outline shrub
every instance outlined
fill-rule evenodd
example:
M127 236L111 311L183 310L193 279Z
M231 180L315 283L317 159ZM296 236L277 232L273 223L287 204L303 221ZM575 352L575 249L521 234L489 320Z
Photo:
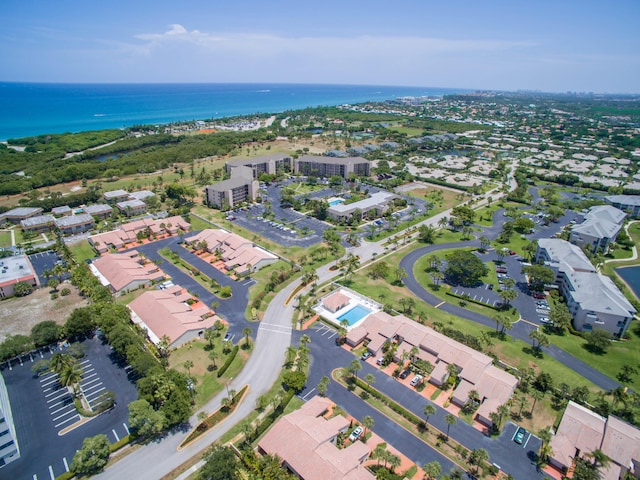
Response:
M64 288L60 291L60 295L64 297L64 296L68 296L71 292L69 288Z
M239 347L238 345L235 345L232 350L231 352L220 369L218 370L217 375L218 378L222 376L226 371L229 367L237 354Z
M59 294L57 293L52 293L50 297L51 297L51 300L56 300L59 296Z

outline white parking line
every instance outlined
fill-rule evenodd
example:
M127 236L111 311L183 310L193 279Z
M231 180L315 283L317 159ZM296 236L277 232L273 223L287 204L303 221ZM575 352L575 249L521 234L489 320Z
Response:
M315 388L314 388L308 392L305 396L301 397L302 399L306 401L306 399L309 395L315 391Z
M57 428L74 420L77 418L78 420L80 419L79 415L76 415L64 421L54 425L55 428Z
M65 467L65 471L68 472L69 472L69 467L67 462L66 457L63 457L63 462Z
M83 377L83 381L84 381L90 378L97 376L97 373L94 373Z
M115 430L116 429L112 429L112 431L116 440L116 442L120 440L120 439L117 434Z
M130 433L130 432L127 425L124 423L123 422L123 427L124 427L127 433L128 436Z
M51 411L50 414L53 415L61 411L61 410L65 410L69 408L70 405L64 405L64 406L60 408L57 410ZM76 408L74 407L73 407L74 409Z
M75 417L77 414L77 412L75 410L75 408L72 409L63 414L53 418L54 423L55 422L60 419L67 416L72 413L73 413Z
M53 472L53 470L50 464L48 468L49 470L49 475L50 473L51 480L55 480L55 476Z
M59 400L59 399L68 394L69 393L65 390L64 390L60 392L60 394L56 397L48 400L45 402L50 403ZM46 396L54 395L56 393L53 393Z
M93 396L101 392L106 389L104 386L99 389L89 394L88 395L85 391L85 398L88 398L90 396L94 397Z
M84 382L83 380L82 385L83 389L86 389L87 387L88 386L92 384L92 383L99 382L101 383L99 377L96 377L96 378L89 381L90 382Z
M58 376L56 375L55 377L51 377L47 383L42 383L46 380L41 380L42 385L40 386L44 387L50 385L50 384L58 381Z
M526 441L523 445L522 448L526 448L527 445L532 435L530 432L529 434Z

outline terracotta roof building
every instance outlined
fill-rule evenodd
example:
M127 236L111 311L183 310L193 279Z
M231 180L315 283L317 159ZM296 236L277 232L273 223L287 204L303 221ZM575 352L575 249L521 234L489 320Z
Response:
M146 330L151 340L157 345L165 335L170 339L170 348L175 348L199 336L204 330L212 327L216 321L221 320L205 305L193 297L177 284L166 289L160 290L149 290L127 305L131 312L132 321L141 326Z
M550 464L561 470L568 470L572 465L575 457L584 457L596 450L601 450L611 461L609 467L600 471L602 480L617 480L629 472L637 476L640 472L640 429L629 424L612 415L606 418L595 413L582 406L570 401L567 406L562 419L550 443L552 451L550 458Z
M379 354L385 342L395 342L399 345L394 360L399 361L403 351L410 351L414 347L418 348L417 357L431 363L434 367L428 381L440 387L449 377L448 366L453 364L457 367L459 383L453 394L451 401L459 406L464 406L469 400L469 394L471 390L477 391L481 402L476 414L478 420L490 426L492 422L489 415L501 405L508 402L518 383L518 378L494 366L490 357L437 332L431 328L417 323L402 315L392 316L384 312L378 312L370 315L357 327L347 333L347 343L353 347L365 340L370 340L366 348L374 355Z
M237 275L244 275L257 270L278 260L277 256L257 246L252 242L236 234L220 229L206 229L193 236L185 239L185 243L192 245L205 242L207 246L206 251L213 253L217 253L224 264L224 268L229 271L233 270Z
M323 416L332 406L331 400L316 395L297 410L280 418L259 442L259 448L263 453L279 456L286 467L303 480L374 480L375 476L364 468L363 464L369 456L369 449L364 443L357 441L345 448L339 450L336 445L337 434L346 432L349 426L349 421L340 415L328 419Z
M126 293L142 286L149 286L154 282L162 280L165 276L164 272L155 264L147 261L144 257L140 256L136 250L131 250L125 253L115 254L107 254L92 262L89 266L92 272L100 281L105 286L109 286L115 294Z
M9 297L14 295L14 287L17 282L25 282L34 287L39 287L39 282L38 277L27 255L16 255L18 256L7 257L0 259L0 298Z

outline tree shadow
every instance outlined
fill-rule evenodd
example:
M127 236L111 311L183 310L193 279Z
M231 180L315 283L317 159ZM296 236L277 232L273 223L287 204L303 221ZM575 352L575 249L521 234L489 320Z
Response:
M597 346L590 344L586 344L586 343L581 346L586 350L586 351L595 355L599 356L603 356L606 352L605 350Z
M526 346L522 348L523 353L530 355L536 358L540 359L544 358L544 356L541 350L530 346Z

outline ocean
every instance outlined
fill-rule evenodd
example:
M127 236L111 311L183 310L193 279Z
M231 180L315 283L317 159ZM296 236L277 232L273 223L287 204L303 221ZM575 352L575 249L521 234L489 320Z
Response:
M640 299L640 266L635 266L631 267L627 267L619 268L615 269L617 274L627 283L635 295L636 297Z
M293 84L55 84L33 83L0 83L0 140L45 134L119 128L143 124L162 124L180 121L200 120L258 113L273 113L317 106L331 106L369 101L379 101L406 96L437 96L466 92L470 90L422 87Z

